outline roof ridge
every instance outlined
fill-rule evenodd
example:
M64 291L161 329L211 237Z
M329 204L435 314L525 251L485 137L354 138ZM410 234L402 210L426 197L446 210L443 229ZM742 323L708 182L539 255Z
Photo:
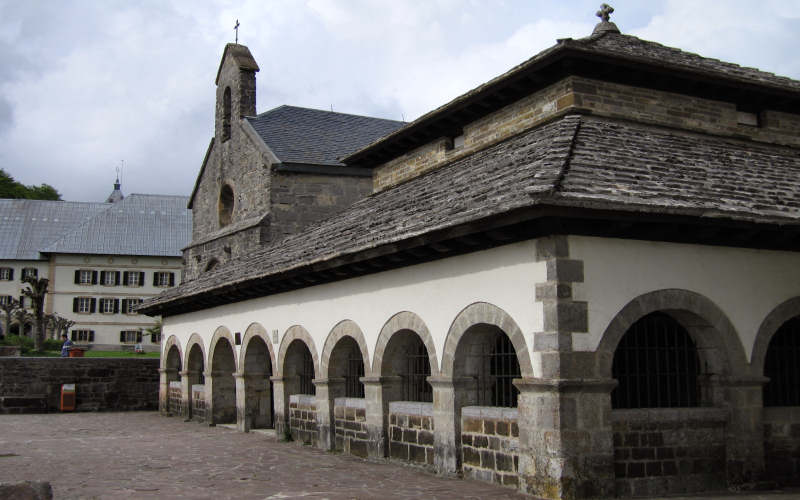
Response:
M571 116L575 116L576 118L572 133L569 141L569 145L561 166L560 172L553 185L551 194L555 194L560 192L563 186L563 182L568 174L575 147L577 135L578 135L582 123L582 119L581 115L571 115L566 117L567 119ZM565 127L567 123L565 119Z
M309 107L286 104L282 104L276 107L258 114L254 117L245 117L248 118L260 118L263 116L281 109L287 108L328 114L346 116L350 116L360 118L365 118L373 120L379 120L397 123L407 123L407 122L385 118L372 116L361 114L338 112L340 111L333 111Z

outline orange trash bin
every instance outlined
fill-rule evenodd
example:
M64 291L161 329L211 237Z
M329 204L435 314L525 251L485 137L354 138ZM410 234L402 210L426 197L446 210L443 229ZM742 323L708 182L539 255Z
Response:
M84 357L84 349L78 348L70 348L69 353L69 357L73 358L76 357Z
M76 404L76 395L75 384L62 384L61 388L60 409L62 411L74 411Z

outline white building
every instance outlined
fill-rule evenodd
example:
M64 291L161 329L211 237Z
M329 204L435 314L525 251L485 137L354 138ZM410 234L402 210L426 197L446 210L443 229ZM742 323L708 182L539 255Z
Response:
M179 283L182 264L181 250L191 239L191 211L187 209L188 197L136 194L123 198L117 184L107 203L0 199L0 300L17 299L29 310L30 302L21 295L26 284L21 279L29 273L50 280L44 311L75 321L69 335L77 344L99 349L117 349L141 343L146 350L158 350L160 339L142 333L156 323L155 318L138 314L135 309L143 300ZM11 333L29 333L32 323L20 325L15 320Z

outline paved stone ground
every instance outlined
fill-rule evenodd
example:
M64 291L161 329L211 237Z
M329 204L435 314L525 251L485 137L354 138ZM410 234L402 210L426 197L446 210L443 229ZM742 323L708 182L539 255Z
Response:
M178 417L167 418L151 412L93 413L0 416L0 482L14 482L26 480L47 480L53 485L56 500L71 499L151 498L232 499L274 499L297 498L320 499L530 499L511 490L479 482L439 477L419 469L394 463L372 462L278 441L274 436L261 433L244 434L225 428L184 422ZM741 500L783 500L800 497L800 492L777 492L734 497Z

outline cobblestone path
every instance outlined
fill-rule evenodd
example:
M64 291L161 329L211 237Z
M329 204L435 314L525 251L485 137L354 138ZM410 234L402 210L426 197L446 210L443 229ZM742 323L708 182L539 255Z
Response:
M51 481L56 500L73 499L270 499L425 499L533 499L512 490L474 481L438 477L420 469L395 463L367 461L276 440L274 436L261 433L240 433L230 429L184 422L178 417L167 418L151 412L87 413L32 415L0 415L0 483L34 480ZM678 497L669 500L779 500L800 499L800 490L789 491Z

